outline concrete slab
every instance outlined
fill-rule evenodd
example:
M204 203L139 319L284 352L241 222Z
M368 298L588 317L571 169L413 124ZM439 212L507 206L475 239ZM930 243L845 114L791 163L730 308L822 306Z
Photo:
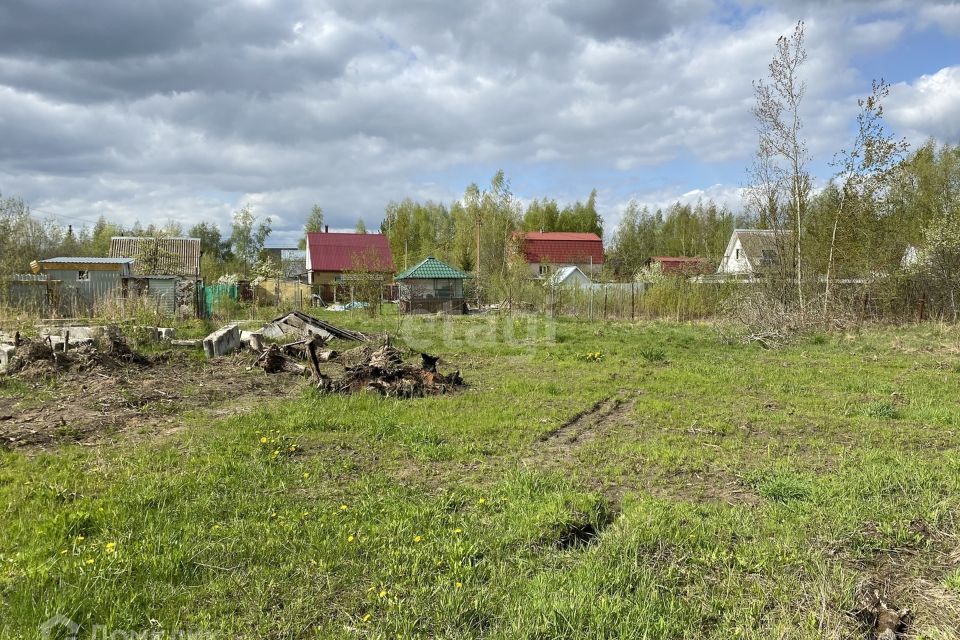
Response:
M263 351L263 331L240 331L240 337L241 343L251 350L258 351Z
M241 347L240 334L239 328L237 324L230 324L212 333L204 339L203 344L205 353L208 358L218 357L229 354L237 350Z
M4 371L7 369L14 358L16 353L16 348L12 345L0 345L0 371Z
M174 339L175 335L175 328L158 328L159 336L160 340L164 340L166 341Z

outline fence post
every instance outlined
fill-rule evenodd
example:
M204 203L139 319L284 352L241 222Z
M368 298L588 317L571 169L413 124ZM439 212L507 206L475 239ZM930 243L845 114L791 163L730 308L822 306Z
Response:
M631 321L633 321L635 316L635 283L631 281Z
M604 285L604 296L603 315L603 319L606 320L607 318L607 307L608 287Z

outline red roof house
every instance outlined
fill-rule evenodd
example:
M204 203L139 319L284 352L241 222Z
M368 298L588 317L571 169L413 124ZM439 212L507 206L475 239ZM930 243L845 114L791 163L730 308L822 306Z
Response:
M329 289L333 285L349 280L346 274L359 271L366 271L385 275L394 273L395 267L387 236L379 233L364 234L348 233L311 232L307 235L306 268L310 284L321 285ZM321 295L327 297L322 290Z
M531 264L533 274L538 277L546 276L553 268L567 266L576 266L586 273L594 273L600 270L604 261L604 256L602 239L594 233L574 232L515 232L514 237L526 261Z

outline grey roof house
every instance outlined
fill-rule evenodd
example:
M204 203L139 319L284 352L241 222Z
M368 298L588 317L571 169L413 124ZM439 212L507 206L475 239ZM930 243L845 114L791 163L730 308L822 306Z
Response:
M718 274L752 277L792 272L793 256L793 234L791 230L776 231L764 229L734 229L717 271Z

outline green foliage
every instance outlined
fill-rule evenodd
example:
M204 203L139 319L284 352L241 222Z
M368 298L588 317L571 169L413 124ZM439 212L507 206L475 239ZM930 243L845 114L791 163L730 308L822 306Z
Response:
M718 207L713 201L699 202L694 206L677 202L664 211L659 209L652 213L646 208L641 209L635 201L631 201L623 214L612 245L608 247L609 262L618 276L629 279L635 277L651 256L694 256L703 257L718 264L734 228L751 226L750 220L743 216L736 216L723 207Z
M257 224L257 218L247 205L233 213L230 243L233 252L246 274L256 263L267 239L271 232L271 220L268 216Z

